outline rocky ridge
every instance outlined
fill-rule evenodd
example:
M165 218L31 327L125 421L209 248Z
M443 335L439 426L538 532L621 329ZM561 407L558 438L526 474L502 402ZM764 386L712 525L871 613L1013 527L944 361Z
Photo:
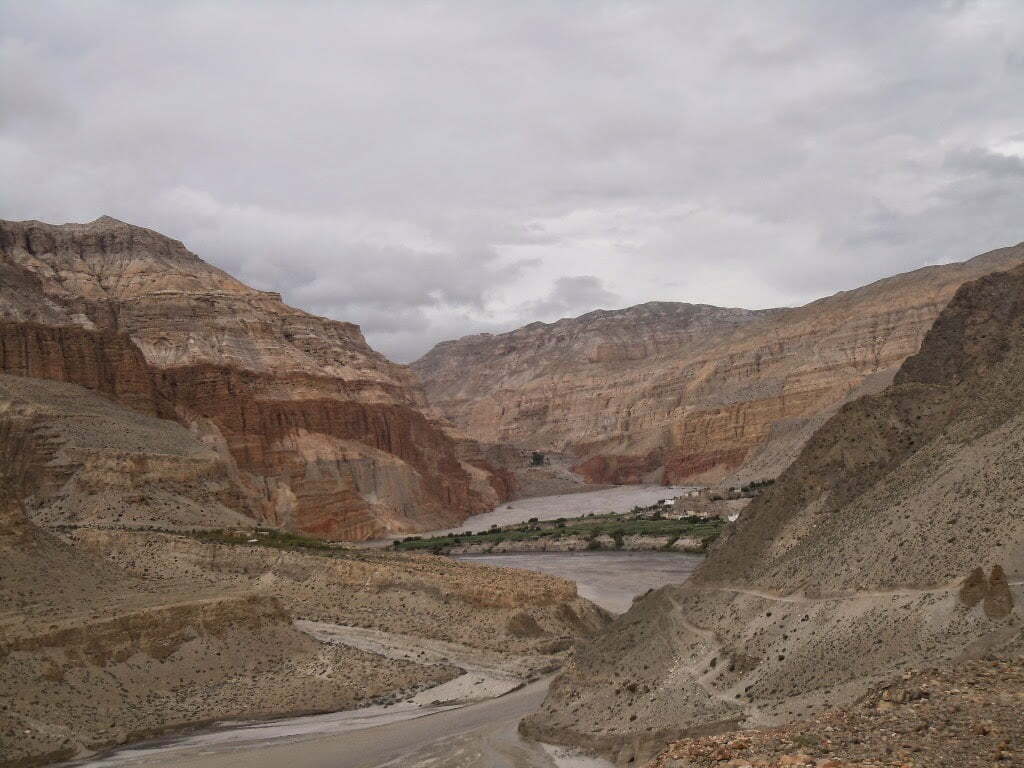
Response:
M286 306L277 294L252 289L199 259L179 242L146 229L105 217L87 224L50 225L39 222L0 222L0 373L72 382L107 396L131 408L181 423L228 464L246 501L241 511L260 521L323 537L359 539L390 532L423 530L456 523L503 500L509 493L508 478L481 458L461 460L455 441L423 413L424 398L412 374L369 348L356 325L324 319ZM30 507L47 506L49 498L30 499Z
M962 263L928 267L828 297L799 308L753 311L657 301L618 311L599 311L549 324L535 323L509 333L476 335L439 344L411 367L422 379L431 404L474 439L571 452L578 457L576 470L592 482L742 482L775 476L793 460L806 440L845 402L886 387L903 360L917 351L926 330L962 283L1024 262L1024 244L994 251Z
M542 740L576 744L629 764L654 756L668 740L755 726L772 726L816 716L851 703L894 676L930 665L1017 651L1022 643L1021 601L1024 596L1024 438L1024 267L1008 272L988 275L961 287L925 337L920 352L906 360L887 389L844 405L805 445L797 459L721 538L687 584L651 592L578 653L552 688L542 711L524 721L523 731Z

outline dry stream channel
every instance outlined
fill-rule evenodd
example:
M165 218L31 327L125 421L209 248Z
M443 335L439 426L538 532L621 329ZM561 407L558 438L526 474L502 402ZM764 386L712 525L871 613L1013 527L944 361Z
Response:
M465 670L465 674L445 684L424 691L400 704L270 721L226 723L204 731L123 748L94 759L67 764L91 768L281 768L593 768L607 768L611 763L566 752L563 748L523 741L517 733L518 720L541 704L552 676L523 684L524 671L506 657L455 644L352 627L301 621L297 625L322 641L342 643L393 658L409 659L429 664L445 660ZM580 595L617 614L626 611L635 596L665 584L684 582L702 558L696 555L654 552L590 552L584 553L543 553L467 556L461 559L482 564L539 571L576 581ZM664 487L618 487L594 492L521 500L467 521L459 530L486 528L493 523L508 524L536 517L543 519L611 511L624 512L636 505L647 505L668 495Z

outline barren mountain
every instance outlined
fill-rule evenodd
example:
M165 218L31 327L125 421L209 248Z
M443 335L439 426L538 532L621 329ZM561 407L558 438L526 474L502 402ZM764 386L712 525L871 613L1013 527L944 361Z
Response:
M241 511L275 525L330 538L363 538L389 531L423 530L456 523L499 502L508 494L507 480L483 461L461 461L452 438L423 414L424 397L407 369L390 362L367 346L357 326L311 315L283 304L277 294L254 290L199 259L179 242L149 230L104 217L88 224L51 225L38 222L0 222L0 372L75 383L151 415L178 421L227 464L246 500Z
M474 439L576 453L579 471L593 482L716 481L730 475L742 481L776 476L796 456L805 440L845 401L883 388L905 358L916 352L927 329L961 283L1024 262L1024 244L984 254L964 263L929 267L826 298L799 308L759 311L659 302L613 311L599 311L549 324L535 323L502 335L482 334L440 344L411 366L423 381L430 403Z
M1020 653L1024 648L1020 607L1024 587L1024 267L987 276L962 286L928 332L919 353L905 360L889 388L845 405L807 442L797 459L720 540L687 585L661 589L642 598L604 634L579 652L566 672L553 685L544 709L523 726L533 736L583 745L626 762L653 754L668 739L741 726L771 725L806 718L833 707L847 705L875 685L908 670L990 653Z

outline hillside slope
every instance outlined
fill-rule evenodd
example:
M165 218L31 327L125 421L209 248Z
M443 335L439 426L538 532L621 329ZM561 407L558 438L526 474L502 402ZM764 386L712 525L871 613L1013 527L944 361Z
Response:
M907 669L994 652L1023 650L1021 603L1024 587L1024 267L988 276L962 286L926 336L919 353L906 360L888 389L845 405L807 443L797 459L720 540L687 585L662 589L641 599L603 635L582 651L553 687L542 712L525 722L525 731L543 739L581 744L621 760L648 756L670 738L744 725L770 725L802 718L853 701L871 687Z
M844 401L882 389L905 358L917 351L927 329L958 287L966 281L1024 263L1024 244L984 254L964 263L929 267L826 298L801 307L758 312L662 302L613 311L600 311L550 324L535 323L510 333L477 335L440 344L411 366L422 379L430 403L473 438L576 453L579 471L593 482L688 481L749 480L775 476L794 459L804 442Z
M389 660L346 646L325 646L297 629L275 595L247 584L237 586L164 580L155 582L134 576L32 524L15 503L0 497L0 688L4 693L0 714L0 766L39 765L170 729L221 719L348 708L390 691L440 682L456 676L457 670Z
M51 225L38 222L0 222L0 373L68 381L97 391L130 407L182 423L235 468L252 517L268 523L331 538L365 538L385 532L425 530L455 523L504 499L508 488L486 464L460 461L453 439L422 413L424 398L409 370L388 361L367 345L357 326L311 315L283 304L277 294L254 290L199 259L178 242L152 231L104 217L88 224Z

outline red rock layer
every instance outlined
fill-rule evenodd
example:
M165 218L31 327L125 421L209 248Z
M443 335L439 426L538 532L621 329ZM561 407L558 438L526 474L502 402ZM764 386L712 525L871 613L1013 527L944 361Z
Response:
M369 403L343 398L345 385L333 380L308 377L291 379L290 386L334 395L294 400L274 395L283 383L277 378L229 368L203 365L168 369L159 373L160 391L185 422L215 424L238 468L264 480L262 514L269 519L307 533L333 538L365 538L385 530L369 496L375 483L345 465L387 461L373 452L395 458L396 483L408 485L404 499L395 500L391 514L398 525L414 528L419 518L442 524L457 524L470 513L486 507L457 458L451 441L419 411L393 403ZM293 500L283 505L275 503L275 491L286 487ZM317 436L321 443L311 449L308 436ZM384 471L370 466L370 475Z
M124 333L90 331L76 326L51 327L30 323L13 323L0 320L0 372L27 377L49 379L73 383L109 396L136 410L156 415L158 407L152 373L141 352Z

